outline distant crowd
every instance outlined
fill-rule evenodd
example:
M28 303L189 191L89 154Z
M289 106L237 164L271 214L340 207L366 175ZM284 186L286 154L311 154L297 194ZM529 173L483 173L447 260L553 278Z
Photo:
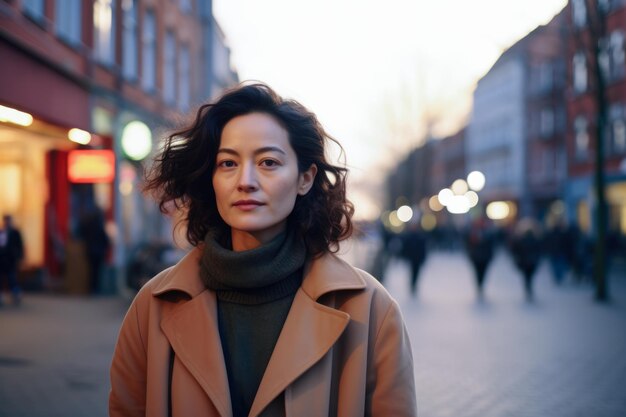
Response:
M498 247L508 250L523 280L524 295L529 302L534 299L533 283L538 266L543 259L548 260L555 285L561 285L568 279L577 284L592 281L595 244L594 239L574 224L558 221L549 227L545 227L532 218L525 218L506 228L498 227L486 218L477 218L466 228L441 227L428 231L422 230L418 224L410 224L400 233L393 233L381 226L379 230L382 242L380 250L370 266L371 272L378 277L383 277L387 262L394 257L404 259L410 266L410 290L413 295L417 294L420 271L429 251L436 250L452 251L464 250L473 268L477 297L483 299L487 270ZM626 236L615 230L610 230L607 236L605 264L607 272L615 258L626 254Z

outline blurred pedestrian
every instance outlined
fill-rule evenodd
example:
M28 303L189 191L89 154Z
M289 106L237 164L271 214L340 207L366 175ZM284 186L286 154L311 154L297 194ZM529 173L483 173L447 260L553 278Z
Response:
M570 268L569 260L573 244L567 225L564 220L557 220L555 224L546 232L545 241L545 248L552 271L553 279L556 285L561 285L564 280L567 273Z
M584 282L590 282L592 278L594 243L591 237L576 225L572 224L569 229L569 236L572 247L571 263L574 281L576 284L580 284Z
M2 224L0 228L0 306L2 303L2 294L5 286L5 282L12 295L13 301L15 305L19 305L21 301L21 291L17 281L18 270L20 261L24 258L24 248L22 236L19 230L14 226L12 216L8 215L4 215Z
M620 257L624 255L624 248L622 247L623 237L619 229L612 227L607 231L606 240L606 268L607 273L612 269L615 259Z
M482 299L484 295L484 287L486 272L494 252L494 236L488 228L484 218L477 218L472 223L467 233L465 240L465 245L466 251L474 270L474 274L478 298Z
M379 244L375 254L371 259L368 271L381 283L384 283L385 273L391 257L389 246L391 238L391 232L387 230L382 221L379 220L376 224L375 231L378 235L378 240Z
M406 230L400 235L401 243L401 256L409 263L410 269L410 291L413 296L416 294L417 290L420 271L426 257L426 245L425 238L417 223L410 223Z
M96 294L99 290L106 258L110 245L110 241L105 229L104 217L102 211L98 208L92 208L84 212L79 220L79 235L84 244L89 268L89 277L90 281L89 286L91 293Z
M109 410L111 416L325 416L417 416L410 342L397 304L374 278L335 256L339 242L351 236L353 207L346 197L346 169L329 163L324 150L331 140L313 114L296 101L283 99L264 84L247 84L229 91L213 104L201 106L192 126L170 136L154 164L145 190L153 192L162 209L167 201L176 201L186 214L187 238L195 248L175 266L164 271L141 288L123 322L112 362Z
M514 230L510 245L510 250L515 264L522 274L523 278L525 294L528 301L534 300L533 283L534 276L542 254L541 228L535 220L530 218L524 218L519 221Z

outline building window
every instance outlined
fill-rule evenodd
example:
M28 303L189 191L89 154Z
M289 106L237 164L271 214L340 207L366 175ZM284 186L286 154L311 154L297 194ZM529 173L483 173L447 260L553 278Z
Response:
M73 45L79 45L81 42L81 0L56 0L55 5L56 32L59 37Z
M623 77L626 64L624 44L624 34L620 31L615 31L610 34L608 49L609 49L609 62L610 76L614 79Z
M576 27L581 28L586 24L587 17L587 13L586 9L585 0L572 0L572 7L573 21Z
M115 26L115 13L113 0L95 0L93 5L94 31L94 54L96 59L102 63L112 65L115 59L115 34L114 30Z
M145 13L144 17L142 35L142 88L147 91L154 91L156 82L156 20L154 12L149 10Z
M573 79L574 89L577 93L581 93L586 91L587 87L587 73L586 60L584 52L577 52L573 58Z
M181 11L184 13L191 13L193 10L193 4L192 0L180 0L179 6Z
M611 1L612 0L598 0L598 5L600 10L604 13L606 13L610 11L612 6Z
M620 104L612 104L609 109L609 113L608 140L609 144L608 148L609 152L620 154L626 152L626 115L624 111L624 106Z
M555 177L559 182L567 178L567 157L566 152L559 150L555 151Z
M539 85L541 91L548 91L552 89L553 83L553 65L549 62L544 62L540 64L539 71Z
M543 108L540 114L540 133L541 137L546 138L552 137L554 133L555 120L553 110L550 108Z
M555 165L555 159L554 154L551 149L546 149L543 154L542 178L545 179L554 177Z
M566 106L561 105L555 108L554 121L555 119L555 134L556 132L560 133L565 131L567 127L567 115Z
M44 17L44 0L23 0L22 5L24 13L26 14L34 20L38 21L42 21Z
M626 152L626 123L624 119L618 119L620 120L615 120L612 124L613 147L614 153L622 153Z
M575 140L575 157L578 159L583 159L587 157L589 150L589 145L588 122L584 116L577 116L574 122Z
M180 47L179 68L179 86L178 90L179 96L178 104L181 111L187 111L190 106L191 81L190 72L191 68L189 47L185 45Z
M122 60L122 71L123 75L126 79L133 80L137 78L138 72L137 28L137 6L135 0L122 0L123 21L122 24L123 29Z
M163 98L166 103L170 104L175 103L176 99L176 40L173 32L167 31L165 36L164 49L163 85Z

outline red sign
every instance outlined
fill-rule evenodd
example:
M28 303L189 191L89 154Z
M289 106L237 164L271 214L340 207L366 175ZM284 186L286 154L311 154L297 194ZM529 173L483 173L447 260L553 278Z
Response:
M77 183L109 183L113 181L115 173L115 158L112 150L71 150L68 156L68 177L70 182Z

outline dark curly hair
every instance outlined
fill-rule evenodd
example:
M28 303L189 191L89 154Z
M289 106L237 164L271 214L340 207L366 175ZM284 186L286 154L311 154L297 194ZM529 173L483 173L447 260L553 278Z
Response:
M174 202L175 207L186 211L187 239L194 246L202 242L207 232L215 228L223 229L228 227L218 213L215 193L212 186L212 177L223 128L233 118L255 112L268 114L277 120L287 131L290 143L297 156L299 172L305 172L313 163L318 167L312 188L306 195L298 196L293 210L288 219L288 227L297 227L305 240L308 252L316 256L326 252L337 252L339 242L351 236L353 228L351 219L354 211L353 205L346 199L346 181L347 169L329 163L325 154L325 146L328 141L336 142L343 156L343 149L340 144L326 133L315 115L295 100L284 99L265 84L256 83L240 85L228 91L214 103L201 105L191 126L167 136L164 146L146 175L145 191L152 194L159 204L161 212L168 213L167 204Z

